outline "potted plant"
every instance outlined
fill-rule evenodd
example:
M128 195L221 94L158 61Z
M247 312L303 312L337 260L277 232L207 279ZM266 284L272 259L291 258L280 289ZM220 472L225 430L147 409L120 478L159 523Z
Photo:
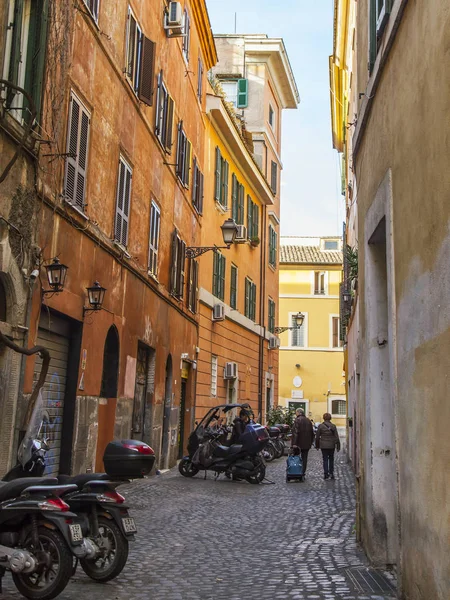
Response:
M260 238L258 236L254 236L250 238L250 242L251 246L256 247L260 244Z

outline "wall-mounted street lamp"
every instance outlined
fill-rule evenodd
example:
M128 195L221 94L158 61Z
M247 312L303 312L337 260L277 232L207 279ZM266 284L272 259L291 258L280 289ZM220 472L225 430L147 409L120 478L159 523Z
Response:
M288 330L292 330L299 329L302 325L304 321L305 316L303 313L299 312L297 314L293 316L294 321L296 325L284 327L275 327L274 332L276 334L280 334Z
M225 246L221 246L199 247L186 247L186 258L195 258L209 251L216 251L219 249L229 249L235 240L238 229L235 222L231 217L223 223L221 227L223 239Z
M44 265L46 272L48 282L50 289L46 290L42 289L42 296L49 294L59 293L63 291L68 268L67 266L61 263L56 256L49 265Z
M344 291L343 294L343 301L346 302L346 303L351 301L351 292L347 291Z
M83 307L83 317L86 313L90 312L101 311L102 307L106 290L107 289L100 285L98 281L94 282L93 286L87 288L88 295L88 299L90 307Z

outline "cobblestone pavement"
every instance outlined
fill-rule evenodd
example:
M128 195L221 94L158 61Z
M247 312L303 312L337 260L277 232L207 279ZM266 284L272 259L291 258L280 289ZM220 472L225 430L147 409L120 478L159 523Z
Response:
M319 454L311 450L306 482L285 483L285 459L268 464L267 475L276 485L251 485L245 482L231 482L222 477L215 482L211 473L206 481L201 474L192 479L183 478L174 470L161 476L137 482L121 490L127 497L139 529L137 540L131 546L127 566L117 580L104 584L94 584L80 569L64 592L58 597L62 600L77 600L81 597L91 600L241 600L249 599L326 600L392 600L395 594L359 590L352 582L352 573L367 565L364 555L356 544L354 532L354 494L353 475L339 454L335 481L323 481ZM5 575L3 600L16 600L19 596L13 587L10 575Z

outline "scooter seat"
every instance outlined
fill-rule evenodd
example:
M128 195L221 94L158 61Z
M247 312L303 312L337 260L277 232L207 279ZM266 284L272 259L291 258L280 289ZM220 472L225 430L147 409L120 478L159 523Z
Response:
M56 485L58 482L56 478L49 477L37 478L28 477L30 478L21 478L8 482L0 482L0 502L17 497L27 488L33 486L52 485Z
M91 481L106 480L112 480L106 473L84 473L86 474L75 475L77 476L58 475L58 483L65 485L72 484L76 485L81 490L87 483Z
M214 456L222 458L224 457L233 455L238 453L242 451L243 446L238 444L232 444L234 445L230 446L217 445L214 450Z

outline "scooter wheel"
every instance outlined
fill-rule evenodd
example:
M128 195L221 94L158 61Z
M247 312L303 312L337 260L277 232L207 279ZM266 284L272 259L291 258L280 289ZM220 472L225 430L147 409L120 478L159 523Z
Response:
M178 469L181 475L185 477L193 477L199 472L199 468L193 464L189 457L185 457L180 460L178 465Z
M260 464L255 472L250 476L246 478L247 481L252 484L257 484L261 483L264 479L265 477L266 469L264 464Z
M264 449L266 454L265 458L267 462L270 462L274 460L275 458L275 450L272 444L268 444Z
M104 583L118 576L122 571L127 561L128 555L128 541L124 536L115 522L104 517L98 517L99 537L96 541L102 553L92 560L84 559L80 559L80 564L84 572L93 580Z
M25 573L12 573L12 578L17 589L22 595L31 600L51 600L60 594L65 588L69 582L72 572L72 555L66 542L60 533L43 527L39 527L38 531L39 547L39 553L46 557L41 572ZM35 550L32 546L30 537L25 543L25 547L34 554Z

